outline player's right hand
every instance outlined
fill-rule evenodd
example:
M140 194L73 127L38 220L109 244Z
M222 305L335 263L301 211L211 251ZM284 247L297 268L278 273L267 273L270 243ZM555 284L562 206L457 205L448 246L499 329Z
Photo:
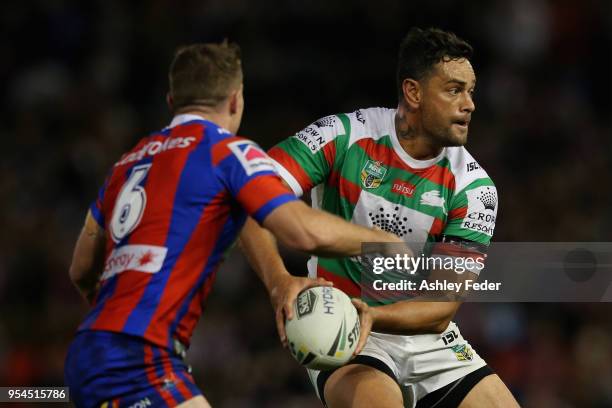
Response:
M353 298L351 301L357 310L359 314L360 320L360 334L358 343L353 354L354 357L359 354L365 345L372 328L373 323L373 319L372 315L371 310L367 303L363 302L361 299Z
M333 283L322 278L315 279L303 277L296 277L289 274L278 280L270 291L271 302L274 309L276 325L280 340L284 347L287 347L287 339L285 327L285 320L291 320L293 317L293 305L297 297L302 291L312 287L321 286L333 286Z

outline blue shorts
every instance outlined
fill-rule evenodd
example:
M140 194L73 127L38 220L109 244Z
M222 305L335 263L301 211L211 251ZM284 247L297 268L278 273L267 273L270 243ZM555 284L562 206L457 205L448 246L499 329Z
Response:
M77 334L69 348L65 364L65 381L70 390L71 399L78 408L101 407L108 408L136 406L165 407L173 407L196 396L201 394L188 370L187 366L180 357L164 348L152 344L140 338L123 334L104 331L84 331Z

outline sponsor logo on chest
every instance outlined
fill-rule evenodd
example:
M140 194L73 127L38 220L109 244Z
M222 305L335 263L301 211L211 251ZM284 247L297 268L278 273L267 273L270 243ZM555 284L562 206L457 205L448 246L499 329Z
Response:
M396 179L393 183L391 190L391 192L401 195L402 195L409 198L413 196L416 187L412 184L398 179Z
M368 160L362 169L360 176L363 187L368 189L375 188L379 187L387 171L387 168L383 166L381 162L377 161Z

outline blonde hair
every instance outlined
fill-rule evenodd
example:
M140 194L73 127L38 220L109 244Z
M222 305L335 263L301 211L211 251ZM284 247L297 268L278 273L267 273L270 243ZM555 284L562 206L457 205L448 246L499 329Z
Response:
M221 43L210 43L194 44L178 48L169 69L169 88L173 103L174 111L189 106L216 106L228 97L232 91L238 88L242 82L243 77L241 64L240 49L236 43L228 43L226 39Z

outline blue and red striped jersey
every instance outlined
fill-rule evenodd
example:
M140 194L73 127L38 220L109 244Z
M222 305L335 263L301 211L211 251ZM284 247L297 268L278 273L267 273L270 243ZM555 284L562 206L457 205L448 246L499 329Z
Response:
M100 278L100 287L90 311L78 330L105 330L139 336L157 345L172 348L174 338L187 345L202 311L202 306L211 288L215 274L225 252L234 242L248 215L261 223L273 209L296 198L282 183L270 159L262 149L252 141L234 135L213 123L193 115L176 116L170 126L143 139L114 165L90 210L95 219L105 229L106 241L104 270Z

